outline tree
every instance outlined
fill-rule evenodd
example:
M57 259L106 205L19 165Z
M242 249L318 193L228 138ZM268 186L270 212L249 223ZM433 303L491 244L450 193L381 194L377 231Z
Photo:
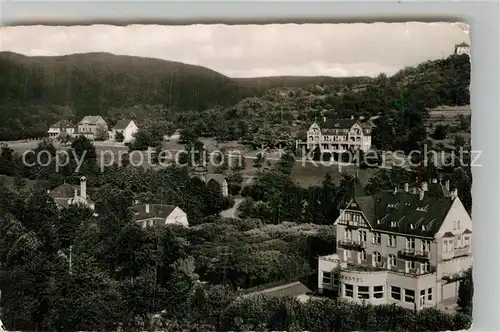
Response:
M447 134L446 127L442 125L437 125L435 128L434 133L431 135L433 139L440 140L441 140L445 139Z
M115 135L115 141L118 142L123 142L124 140L124 136L122 131L117 131Z
M472 313L473 297L473 282L472 269L468 269L466 273L464 278L460 282L458 293L458 298L457 303L461 311L470 314Z
M108 139L109 137L109 133L106 127L104 126L97 126L96 130L95 137L94 139L97 141L103 141Z

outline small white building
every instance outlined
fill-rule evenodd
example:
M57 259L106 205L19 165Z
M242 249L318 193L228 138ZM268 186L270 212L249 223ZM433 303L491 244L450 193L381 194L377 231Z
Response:
M123 142L129 142L133 140L135 134L138 130L137 126L133 120L119 120L115 125L112 130L111 132L110 139L116 139L116 136L118 132L122 133L123 137L124 137Z
M143 228L155 226L178 225L186 227L190 227L186 213L183 210L176 206L163 204L153 204L147 203L145 204L140 204L130 207L130 209L133 214L132 218L134 222L142 226Z
M48 133L48 137L53 138L61 137L66 136L71 136L75 135L76 127L71 121L67 120L61 120L54 124L49 127Z
M465 43L463 43L455 45L455 51L454 53L458 55L465 54L469 55L470 57L470 47L469 45Z

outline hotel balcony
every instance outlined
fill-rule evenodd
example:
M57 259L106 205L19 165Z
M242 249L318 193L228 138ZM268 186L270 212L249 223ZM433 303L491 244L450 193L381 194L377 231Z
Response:
M420 251L412 249L403 249L405 250L400 250L398 253L398 258L404 259L407 260L412 260L424 262L429 260L430 256L429 252L424 251Z
M454 257L460 257L467 256L472 254L472 251L470 246L466 247L458 248L454 249Z
M362 251L365 247L365 246L364 242L351 240L350 239L346 239L344 240L339 240L338 243L338 247L351 250Z

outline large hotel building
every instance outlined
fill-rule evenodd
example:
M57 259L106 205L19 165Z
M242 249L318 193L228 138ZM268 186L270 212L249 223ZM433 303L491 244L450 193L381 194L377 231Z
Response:
M365 196L359 188L357 194L343 203L340 215L334 224L337 236L337 252L331 255L319 257L318 284L320 292L326 290L336 293L339 297L360 303L364 302L374 304L394 304L411 309L419 309L454 303L457 299L459 282L465 271L472 266L471 240L472 230L472 220L457 195L457 190L450 191L449 182L441 183L436 179L428 183L423 183L417 189L406 186L371 196Z

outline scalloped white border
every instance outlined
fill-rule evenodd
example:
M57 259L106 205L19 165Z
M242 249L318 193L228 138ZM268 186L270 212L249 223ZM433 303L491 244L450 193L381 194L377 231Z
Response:
M484 167L473 167L473 208L474 234L473 249L475 260L473 273L475 290L474 299L474 331L500 331L499 246L499 162L500 156L499 131L499 49L499 4L495 1L442 1L437 2L423 1L356 1L344 2L335 0L314 2L276 1L272 3L263 1L223 1L215 2L199 0L195 3L177 0L166 2L151 0L144 4L139 1L110 1L88 0L84 2L70 1L24 0L2 0L0 11L2 25L34 23L57 25L104 23L117 24L138 23L248 23L311 22L402 21L435 21L442 20L467 22L470 26L472 68L471 77L472 133L472 149L483 151L480 164Z

